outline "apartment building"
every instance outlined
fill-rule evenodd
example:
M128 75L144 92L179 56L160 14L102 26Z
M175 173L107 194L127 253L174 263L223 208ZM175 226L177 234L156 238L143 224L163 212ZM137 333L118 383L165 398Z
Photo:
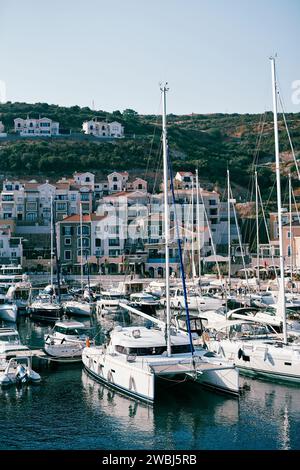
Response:
M83 215L82 222L82 237L81 232L80 215L73 215L65 218L56 224L57 229L58 251L61 261L62 266L65 272L80 272L81 266L81 245L83 249L83 260L84 264L89 264L90 273L116 274L122 273L124 269L124 249L125 237L116 217L107 214L103 215L93 213L88 215Z
M13 236L13 232L12 227L8 224L0 224L0 264L7 264L22 265L23 253L22 237L17 237Z
M15 132L22 136L46 136L59 135L59 123L52 120L46 117L36 119L27 117L26 119L20 118L14 118L14 128Z

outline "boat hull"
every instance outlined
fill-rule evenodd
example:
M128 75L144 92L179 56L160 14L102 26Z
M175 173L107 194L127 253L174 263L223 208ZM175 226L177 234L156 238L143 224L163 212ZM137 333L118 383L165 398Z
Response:
M240 341L236 342L231 342L227 340L219 341L214 341L210 342L209 349L218 353L233 363L239 369L242 374L258 377L270 380L300 384L300 349L295 349L291 346L286 348L274 344L259 342L252 344Z
M0 311L0 319L6 321L15 323L17 319L18 310L16 306L10 305L6 306L1 306Z

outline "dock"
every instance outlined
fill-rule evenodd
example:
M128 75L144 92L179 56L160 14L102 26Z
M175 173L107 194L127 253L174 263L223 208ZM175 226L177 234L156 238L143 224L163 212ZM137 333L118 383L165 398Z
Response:
M0 360L14 357L19 358L29 356L32 358L32 368L35 370L40 370L50 368L55 368L59 365L66 364L76 364L81 363L81 358L75 357L77 358L57 358L47 355L44 350L40 349L28 349L30 350L18 351L12 351L11 354L7 353L3 354L0 354Z

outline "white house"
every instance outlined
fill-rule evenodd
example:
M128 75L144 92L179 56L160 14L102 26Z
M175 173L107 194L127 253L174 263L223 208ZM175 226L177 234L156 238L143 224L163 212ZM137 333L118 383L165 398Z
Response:
M50 119L46 117L41 118L37 119L27 117L26 119L18 118L14 119L14 130L22 136L46 136L59 135L59 123L55 122Z
M82 128L85 134L89 135L93 135L97 137L109 137L110 134L109 125L107 122L103 121L97 121L97 117L92 120L86 121L82 123Z
M120 123L116 122L109 123L105 121L99 121L95 118L88 121L83 121L82 128L85 134L89 135L93 135L97 137L109 137L120 138L124 136L124 127Z
M110 193L125 191L129 175L127 171L123 172L116 172L116 171L108 175L108 188Z
M2 225L0 228L0 264L22 264L23 249L22 245L22 241L21 237L12 237L10 227Z
M88 172L78 173L80 172L76 172L73 174L74 182L80 186L88 186L93 190L94 190L95 180L95 175L92 173Z
M193 173L191 172L186 172L180 171L176 173L175 178L175 184L176 188L185 189L191 189L193 184Z
M124 137L124 127L119 123L115 121L116 122L109 123L109 128L110 136L119 138Z

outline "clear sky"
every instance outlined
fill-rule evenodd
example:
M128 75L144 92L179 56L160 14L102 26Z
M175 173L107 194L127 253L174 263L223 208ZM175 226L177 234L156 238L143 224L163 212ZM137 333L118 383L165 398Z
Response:
M277 51L279 79L287 111L300 112L300 104L292 103L292 82L300 79L300 0L98 0L94 1L72 0L51 0L47 2L39 0L0 0L0 80L5 81L7 101L45 102L63 105L91 106L94 99L95 108L110 111L132 108L141 113L158 113L160 96L158 82L169 81L168 111L177 114L223 112L259 113L271 108L271 78L269 56Z

